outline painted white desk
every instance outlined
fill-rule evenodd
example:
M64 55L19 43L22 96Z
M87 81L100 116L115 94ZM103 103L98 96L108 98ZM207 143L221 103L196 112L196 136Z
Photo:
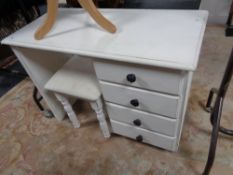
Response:
M110 34L104 31L96 25L88 15L81 9L60 9L57 21L51 32L42 40L36 41L33 36L35 31L43 20L44 16L40 18L3 40L2 43L10 45L57 119L62 121L64 114L63 109L56 100L53 95L44 89L44 85L54 73L57 70L63 65L72 54L80 55L92 58L106 104L112 127L113 132L122 135L147 143L173 151L177 150L180 138L190 89L193 71L196 69L208 14L206 11L180 10L111 10L107 9L102 11L104 15L116 24L118 30L116 34Z

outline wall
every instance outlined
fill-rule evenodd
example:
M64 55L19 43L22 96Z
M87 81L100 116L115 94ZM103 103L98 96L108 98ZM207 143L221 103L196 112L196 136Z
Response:
M207 21L211 24L225 24L227 19L228 14L232 0L201 0L201 2L200 9L204 9L209 11L209 21ZM59 2L61 2L65 3L67 1L65 0L59 0ZM186 0L187 2L191 0ZM182 0L178 0L176 1L180 1Z
M66 3L66 0L60 0L57 2L62 3Z
M202 0L200 7L200 9L204 9L209 11L209 18L208 22L211 24L225 24L227 19L230 8L232 1L233 0Z
M125 7L128 8L134 8L159 9L198 9L200 4L200 0L124 0L125 2Z

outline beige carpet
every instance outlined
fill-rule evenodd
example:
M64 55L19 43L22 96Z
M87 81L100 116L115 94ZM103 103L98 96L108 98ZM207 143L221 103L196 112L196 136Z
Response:
M105 140L102 136L94 114L86 104L79 105L77 112L81 114L81 119L82 127L79 129L74 129L69 121L58 122L54 119L47 119L42 116L36 107L32 100L32 84L30 80L25 80L0 99L0 174L13 175L122 175L194 175L201 174L207 158L210 136L211 126L209 122L209 114L202 109L201 105L205 103L211 87L218 87L224 71L233 43L233 38L228 38L224 37L224 28L220 26L209 26L206 31L202 51L198 68L194 75L193 83L190 97L189 104L179 149L178 153L173 153L156 148L145 144L141 144L129 139L120 136L114 135L109 140ZM221 135L218 143L216 159L211 175L233 175L233 138L228 137ZM228 127L233 127L233 89L231 85L224 104L222 123Z

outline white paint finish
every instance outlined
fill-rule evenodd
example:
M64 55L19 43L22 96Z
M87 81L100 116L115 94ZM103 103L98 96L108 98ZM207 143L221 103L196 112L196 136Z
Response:
M141 66L133 64L124 64L117 62L94 62L94 65L95 69L98 79L115 83L122 84L129 86L132 86L155 91L163 92L171 94L179 94L180 82L183 78L183 74L179 71L172 70L168 69L162 69L158 67L145 66ZM127 77L128 74L134 74L136 77L136 81L132 83L128 81L126 77Z
M153 83L149 86L137 85L138 88L120 85L101 81L103 92L110 99L104 98L109 101L115 102L129 107L129 100L140 97L139 102L140 104L139 109L169 116L171 118L177 118L175 136L171 137L147 130L111 120L114 128L114 132L134 139L138 134L142 134L145 138L145 142L173 151L177 150L182 129L187 102L192 76L191 76L197 65L199 55L207 18L207 12L203 11L183 10L127 10L123 9L112 10L106 9L101 11L119 27L117 33L113 35L106 32L99 28L83 10L77 9L60 9L58 20L53 29L46 38L40 41L34 40L34 32L43 20L44 17L40 18L2 41L2 43L12 45L16 54L44 98L57 119L62 120L64 112L60 104L56 99L53 94L44 89L44 85L61 66L65 63L67 59L64 53L68 53L92 57L97 62L112 62L109 64L116 64L120 62L129 64L129 70L142 69L137 71L145 72L151 68L146 66L154 67L150 70L158 71L160 69L166 71L157 74L149 73L145 75L145 83L152 82L151 77L155 77L158 81ZM123 71L114 68L115 75L112 68L106 72L104 66L101 71L105 72L111 76L115 83L119 83L124 84L117 76L121 75ZM97 115L104 136L108 138L107 129L107 125L103 124L104 117L98 109ZM170 75L171 71L175 74L171 69L181 70L182 74L181 81ZM162 80L166 80L168 84L164 85ZM177 92L177 84L179 81L179 88ZM172 94L174 95L167 95L163 93ZM127 121L130 118L126 116ZM124 69L121 67L125 72L127 68Z
M97 119L98 119L101 130L105 138L110 138L111 134L110 136L110 132L106 121L105 115L103 111L103 107L102 103L101 98L97 99L96 101L92 102L90 102L90 104L92 108L96 113L97 115Z
M118 30L116 34L110 34L99 28L83 9L60 9L56 23L52 31L42 40L38 41L34 39L34 32L44 19L44 16L36 20L2 41L3 44L61 52L95 57L96 58L112 60L149 65L172 68L176 69L193 70L196 68L208 14L206 11L192 10L136 10L116 9L118 10L107 9L100 11L117 26Z
M90 104L92 108L96 113L99 124L103 134L105 138L109 138L110 134L105 118L103 111L103 106L100 97L101 94L99 86L98 81L94 73L94 70L92 60L76 56L73 56L58 70L46 84L45 87L47 90L54 91L57 98L60 101L73 125L76 129L80 127L80 123L71 105L66 97L66 95L75 97L90 101Z
M177 106L179 101L179 97L167 95L149 91L142 90L137 88L129 87L111 83L100 81L101 90L102 90L105 101L114 103L133 108L149 112L167 116L173 118L177 118ZM130 101L134 99L137 99L139 102L139 106L135 107L130 104Z
M124 123L137 127L146 129L147 130L153 131L170 136L171 136L175 137L176 131L176 125L177 121L174 119L167 118L162 116L156 115L149 113L133 109L110 103L106 103L108 113L110 118L110 119ZM140 126L135 126L134 120L135 120L138 119L142 122Z
M45 87L46 89L60 93L66 94L72 96L83 99L93 101L97 100L100 96L101 94L98 81L95 74L92 61L90 59L77 56L73 56L70 60L66 62L64 66L56 72L50 80L46 83Z
M73 109L67 98L62 94L55 93L56 98L60 101L63 106L63 107L67 114L70 120L75 128L79 128L80 127L80 123L78 119L78 118L73 110Z
M25 69L40 93L43 97L49 107L56 118L60 121L64 118L65 113L62 106L53 94L45 89L44 88L45 83L49 80L56 71L67 61L70 56L66 54L55 53L53 52L45 51L30 49L16 47L12 47L13 50L15 54Z
M126 136L133 139L137 139L135 138L140 135L143 137L143 142L169 150L174 151L174 147L173 146L176 138L167 136L157 133L153 132L140 128L136 128L136 127L112 120L111 119L112 130L113 132L121 135Z
M183 102L181 106L180 104L179 114L180 116L180 120L177 124L177 135L176 144L175 146L177 151L178 149L178 148L182 132L183 125L185 120L185 116L187 108L189 96L190 94L191 84L192 82L193 72L187 72L186 78L185 78L183 83L184 85L184 86L181 98Z

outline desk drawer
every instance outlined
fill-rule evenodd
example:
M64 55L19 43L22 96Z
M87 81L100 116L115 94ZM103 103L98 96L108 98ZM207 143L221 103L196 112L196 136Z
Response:
M156 68L154 67L152 68L148 66L142 66L131 64L123 64L115 63L114 61L114 64L102 62L95 62L94 65L95 69L98 79L125 85L137 87L150 90L162 92L172 94L179 94L180 84L181 81L183 76L181 72L182 71L177 71L168 69Z
M179 97L175 96L167 95L162 94L143 90L131 87L124 86L106 82L101 81L100 84L103 94L105 101L110 102L129 107L140 110L158 114L168 116L172 118L176 118L177 116L177 110L178 105Z
M110 103L106 103L107 107L107 109L110 119L132 125L139 128L143 128L152 131L171 136L175 136L176 128L176 120L151 114L151 113L144 112L129 108L128 108Z
M175 142L175 137L171 137L160 134L143 129L139 128L119 122L112 120L111 121L112 131L115 133L137 140L137 141L147 143L156 146L166 149L171 150L175 150L173 149Z

